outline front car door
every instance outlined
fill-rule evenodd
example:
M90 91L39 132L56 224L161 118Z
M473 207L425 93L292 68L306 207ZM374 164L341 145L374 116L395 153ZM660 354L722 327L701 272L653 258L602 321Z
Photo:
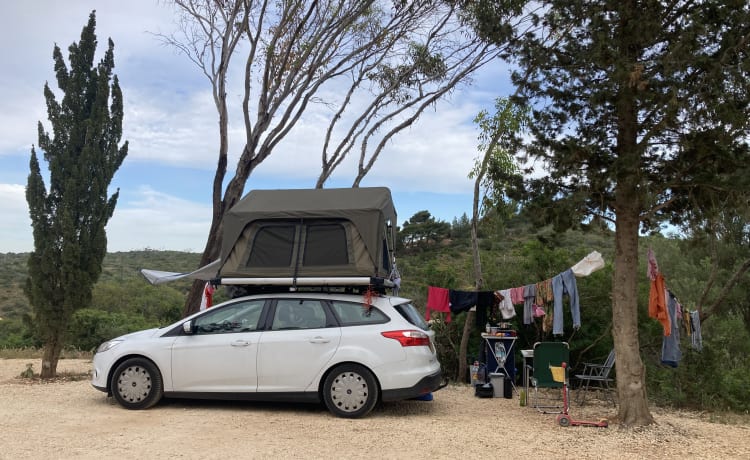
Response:
M257 388L256 363L259 339L262 333L259 327L265 301L264 299L253 299L234 303L214 310L210 309L204 314L194 319L192 335L181 336L176 339L172 348L172 371L173 391L184 392L254 392Z

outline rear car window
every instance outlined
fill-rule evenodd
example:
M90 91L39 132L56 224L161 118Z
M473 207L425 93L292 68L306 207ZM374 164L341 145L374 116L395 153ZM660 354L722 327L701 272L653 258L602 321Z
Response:
M429 330L429 326L420 314L418 310L409 302L405 303L394 306L395 310L409 322L413 325L423 330Z
M378 324L387 322L389 319L383 312L374 307L365 308L362 303L347 302L341 301L332 301L331 305L339 321L342 326L369 324Z

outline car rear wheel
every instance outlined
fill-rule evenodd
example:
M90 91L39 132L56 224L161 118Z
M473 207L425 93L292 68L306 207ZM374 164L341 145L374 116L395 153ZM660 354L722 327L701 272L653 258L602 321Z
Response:
M371 372L362 366L354 364L346 364L333 369L324 381L323 390L323 398L326 406L331 413L337 416L345 418L357 418L365 416L375 407L379 397L379 390L375 378Z
M112 376L111 383L111 391L116 401L122 406L128 409L146 409L154 405L162 398L163 386L161 375L157 367L149 360L142 358L132 358L125 361L118 366Z

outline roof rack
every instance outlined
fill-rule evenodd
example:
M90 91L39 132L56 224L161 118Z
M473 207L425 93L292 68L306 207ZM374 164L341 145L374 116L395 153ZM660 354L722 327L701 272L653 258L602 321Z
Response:
M299 292L355 293L363 293L369 290L381 294L386 294L386 288L394 288L394 283L387 278L373 277L306 277L300 278L280 277L278 278L218 278L211 280L211 284L232 287L239 292L232 297L262 293Z

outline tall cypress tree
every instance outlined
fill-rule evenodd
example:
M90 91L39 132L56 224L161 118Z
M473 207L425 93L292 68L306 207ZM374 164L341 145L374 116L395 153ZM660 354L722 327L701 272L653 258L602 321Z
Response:
M111 73L114 67L113 42L109 40L107 50L102 60L94 67L94 55L97 47L95 12L93 10L78 42L69 47L69 70L58 46L54 46L53 57L58 87L65 94L60 104L46 82L44 92L52 135L44 130L41 121L38 126L38 146L43 151L49 172L49 189L45 185L36 152L32 147L26 196L33 228L34 249L29 258L29 276L24 288L33 308L38 333L44 345L41 378L55 377L58 359L65 343L67 327L74 312L90 305L93 285L99 278L107 244L105 227L114 211L119 191L108 197L108 186L127 154L127 141L119 148L122 133L123 101L117 77Z

